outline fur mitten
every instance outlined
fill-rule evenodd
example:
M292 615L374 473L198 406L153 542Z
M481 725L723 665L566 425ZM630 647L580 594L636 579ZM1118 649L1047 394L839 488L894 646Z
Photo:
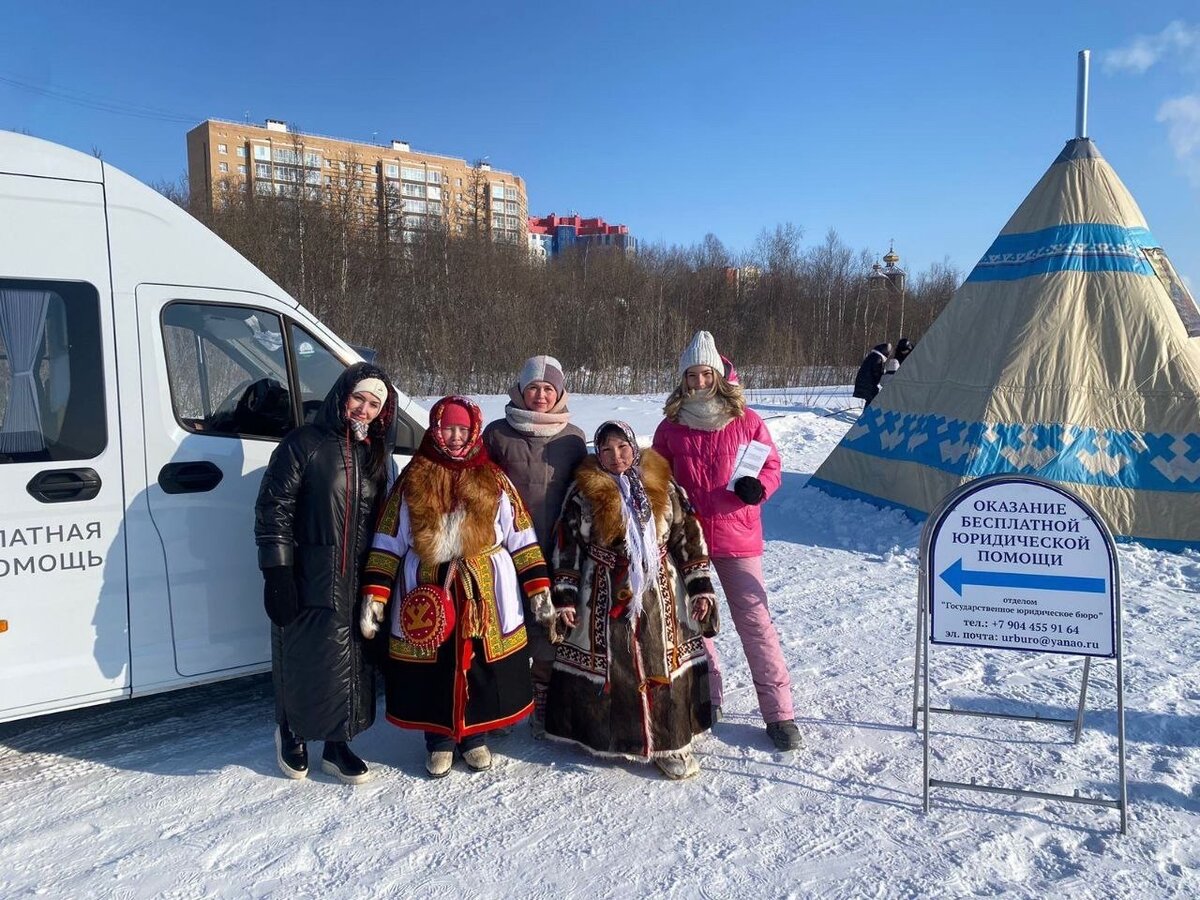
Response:
M368 641L374 638L385 618L387 606L373 595L365 594L362 600L362 606L360 620L360 632Z

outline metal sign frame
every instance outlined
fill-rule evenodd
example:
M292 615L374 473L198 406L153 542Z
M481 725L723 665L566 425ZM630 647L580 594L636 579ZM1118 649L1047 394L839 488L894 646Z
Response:
M922 716L923 770L923 811L929 813L931 788L967 790L1073 803L1116 809L1120 814L1120 834L1127 834L1128 804L1125 753L1122 608L1120 594L1120 574L1111 531L1091 505L1061 485L1037 477L1014 475L994 475L970 481L948 494L928 518L921 535L916 640L913 676L912 727L918 728L918 716ZM1084 511L1098 528L1108 550L1113 606L1113 652L1111 657L1116 664L1116 684L1119 796L1112 798L1070 795L972 782L966 783L930 778L930 713L1072 725L1074 743L1078 743L1082 732L1092 655L1074 654L1020 646L962 645L1002 651L1031 653L1056 652L1060 655L1085 655L1079 699L1073 719L930 706L929 655L934 642L931 638L931 580L937 575L929 570L933 544L943 524L965 499L981 491L1004 483L1037 485L1065 497ZM940 646L957 646L938 641Z

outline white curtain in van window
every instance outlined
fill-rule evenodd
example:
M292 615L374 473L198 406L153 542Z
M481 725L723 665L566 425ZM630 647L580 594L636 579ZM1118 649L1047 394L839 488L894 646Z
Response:
M7 409L0 430L0 453L36 452L45 449L35 371L43 338L48 310L52 294L44 291L0 290L0 336L6 349L11 376Z

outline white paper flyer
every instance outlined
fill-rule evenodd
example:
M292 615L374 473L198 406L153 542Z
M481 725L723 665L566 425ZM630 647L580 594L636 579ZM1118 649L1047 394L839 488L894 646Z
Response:
M732 491L737 480L744 476L757 477L769 456L770 450L769 445L756 441L751 441L747 444L741 445L738 450L737 461L726 489Z

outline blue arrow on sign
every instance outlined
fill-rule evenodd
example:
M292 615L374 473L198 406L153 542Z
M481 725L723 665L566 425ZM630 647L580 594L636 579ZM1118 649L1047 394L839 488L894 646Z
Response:
M1102 578L1048 575L1008 572L998 572L963 569L961 557L941 573L941 578L961 597L962 587L967 584L984 586L1021 588L1056 591L1070 591L1088 593L1106 593L1106 580Z

